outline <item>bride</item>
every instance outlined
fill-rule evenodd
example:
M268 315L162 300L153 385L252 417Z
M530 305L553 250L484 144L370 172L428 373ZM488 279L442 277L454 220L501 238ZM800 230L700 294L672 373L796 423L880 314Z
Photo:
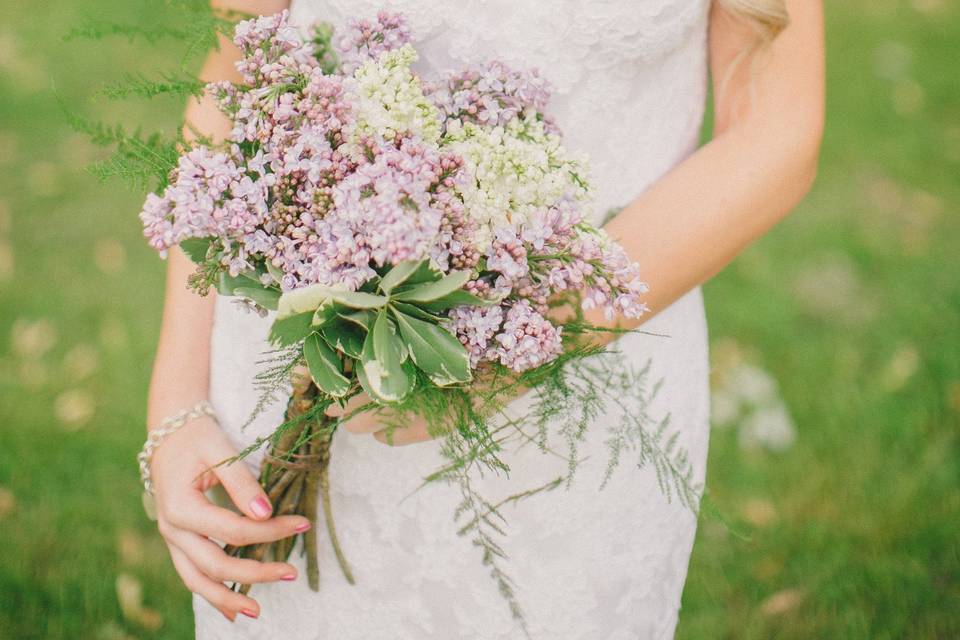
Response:
M273 508L256 480L257 458L202 472L280 424L283 406L273 407L241 430L256 401L253 380L269 322L216 297L198 298L184 286L193 266L178 249L170 258L163 324L149 398L149 425L208 399L212 408L160 442L150 463L160 529L182 581L194 594L198 638L319 639L530 638L556 640L673 637L697 519L690 510L663 497L652 470L622 467L603 490L605 424L600 417L579 451L585 460L572 486L509 507L505 571L524 613L522 623L511 611L469 539L457 536L452 515L459 498L445 485L411 493L442 460L423 423L414 420L386 443L382 426L361 414L333 439L332 490L342 545L358 579L353 587L333 568L324 573L318 594L307 587L298 550L287 563L228 558L214 540L240 545L289 537L310 527L303 516L272 516ZM648 410L670 421L690 459L697 483L704 478L708 435L707 338L699 286L790 211L807 192L814 178L823 123L823 46L821 2L815 0L383 0L213 0L217 8L269 14L288 8L299 26L323 19L338 28L351 18L372 16L381 7L405 13L426 73L496 57L517 68L536 67L553 87L552 111L569 147L589 154L597 211L625 207L605 227L640 263L654 317L643 324L645 332L623 335L611 347L629 362L651 362L650 378L662 386ZM537 486L557 475L557 461L529 446L508 454L513 486ZM223 138L229 127L212 102L204 99L187 106L188 130ZM236 79L237 50L226 42L207 59L203 73L206 80ZM713 81L714 139L698 146L709 76ZM214 506L205 492L221 483L237 511ZM508 496L504 479L480 478L492 496ZM320 544L320 567L337 566L328 545ZM247 596L226 588L232 582L257 583Z

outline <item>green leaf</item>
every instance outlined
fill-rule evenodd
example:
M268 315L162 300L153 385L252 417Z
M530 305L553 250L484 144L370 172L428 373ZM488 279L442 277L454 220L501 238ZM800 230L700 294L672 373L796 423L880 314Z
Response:
M189 238L180 242L179 246L192 262L199 264L205 261L210 247L214 238L206 237L208 238Z
M358 291L353 292L347 291L331 291L330 294L331 299L347 307L358 309L377 309L382 307L388 302L388 298L384 296Z
M422 303L422 307L431 312L440 312L460 305L486 306L497 303L494 301L486 300L462 289L458 289L438 299L428 302Z
M341 397L347 394L351 386L351 381L343 375L340 359L332 349L321 338L317 333L312 333L305 339L303 350L312 379L319 389L334 397Z
M379 287L382 292L386 294L390 293L394 287L402 284L416 272L425 261L423 260L418 261L408 260L395 265L391 270L382 277Z
M243 287L262 287L256 275L244 272L236 276L232 276L225 271L220 273L220 277L216 287L219 294L227 296L232 296L236 295L236 289Z
M281 293L280 291L263 287L250 287L242 286L234 289L234 295L250 299L265 309L276 310Z
M453 272L434 282L426 282L395 293L392 298L400 301L424 303L434 301L444 297L462 288L470 278L471 274L468 270Z
M423 308L423 307L401 302L394 302L390 305L397 311L428 322L437 323L440 321L440 317L431 313Z
M316 328L324 326L337 317L339 313L343 310L342 306L334 303L328 299L319 306L314 313L312 324Z
M362 310L349 313L340 313L339 316L340 317L359 326L366 331L369 331L375 320L377 314L372 311L366 310Z
M398 335L395 325L384 309L378 315L372 331L375 357L386 365L393 362L402 363L405 349Z
M393 343L399 339L392 332L390 321L385 311L380 311L372 331L368 332L363 347L360 360L357 361L357 375L365 391L376 401L382 403L394 403L403 400L413 388L414 372L412 364L401 361L401 348ZM378 342L380 348L378 352L377 346Z
M442 270L431 260L426 260L420 264L417 270L406 279L405 284L412 285L440 280L444 275Z
M266 262L266 268L267 272L271 275L278 285L282 283L283 274L282 270L274 266L269 259Z
M338 318L321 329L321 334L330 346L350 357L356 359L361 357L362 350L365 334L363 330L356 325L341 318Z
M278 318L281 318L305 312L313 312L330 299L331 295L331 289L323 285L315 284L285 292L281 295L278 305Z
M269 339L274 345L282 347L294 344L302 340L313 331L312 322L313 312L308 311L275 319L271 326L270 330Z
M472 378L469 356L465 348L453 334L438 325L420 320L402 313L396 313L396 319L403 339L406 343L411 358L416 366L421 370L438 386L467 382Z

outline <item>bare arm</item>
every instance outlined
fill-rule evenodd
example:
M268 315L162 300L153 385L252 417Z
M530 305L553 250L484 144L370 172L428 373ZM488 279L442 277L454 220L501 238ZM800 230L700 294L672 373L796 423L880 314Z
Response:
M163 318L151 383L148 410L148 423L153 424L187 406L207 398L209 378L209 352L215 293L202 297L187 288L187 279L194 269L193 264L179 248L174 248L169 254ZM205 96L200 99L191 99L186 107L184 134L189 141L197 131L216 140L225 138L231 128L228 119L219 112L211 98ZM199 75L205 81L224 80L239 81L239 75L234 66L241 54L231 42L221 37L219 51L210 52ZM252 0L213 0L213 7L254 12L258 10L268 13L283 9L288 2L256 2Z
M667 174L607 225L607 229L640 263L643 277L652 286L647 300L655 314L692 289L717 273L745 248L789 213L808 192L816 173L824 116L824 51L822 9L820 0L787 0L791 23L755 60L742 60L724 87L717 86L741 52L750 46L756 34L751 27L714 4L710 19L710 57L714 86L716 122L714 138Z
M232 621L239 613L256 618L261 611L256 600L228 589L223 582L251 583L295 579L296 568L284 562L264 563L227 557L214 540L243 545L288 537L309 527L309 521L299 516L271 517L272 506L257 481L243 463L216 467L212 473L209 468L237 453L215 420L200 417L165 439L155 452L151 466L156 495L158 527L167 544L176 570L190 590L201 595ZM156 425L159 421L208 397L210 344L215 296L200 297L187 288L187 279L194 269L190 261L178 248L170 252L162 325L149 394L148 425ZM209 98L191 101L187 106L185 135L189 138L194 130L213 139L223 139L231 126ZM234 64L241 56L232 44L222 39L220 51L209 54L201 72L203 80L239 80ZM254 13L274 13L286 7L287 1L213 0L214 7ZM209 503L203 492L220 482L244 517Z

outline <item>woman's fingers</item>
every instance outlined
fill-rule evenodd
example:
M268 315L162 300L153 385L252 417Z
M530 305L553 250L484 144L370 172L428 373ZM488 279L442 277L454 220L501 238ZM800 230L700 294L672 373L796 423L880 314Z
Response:
M210 438L205 442L204 455L212 473L217 477L238 509L248 517L257 520L266 520L272 515L273 507L257 479L242 460L227 461L236 456L237 451L222 432L219 437Z
M261 521L243 517L229 510L217 507L210 503L202 493L197 492L182 496L175 509L164 509L165 518L175 527L200 534L228 544L240 546L283 539L310 529L310 520L301 516L280 516Z
M235 620L237 613L254 618L258 617L260 613L259 605L255 600L237 592L232 591L221 584L204 575L190 559L176 545L168 545L175 568L186 586L190 591L199 595L205 599L231 621Z
M351 433L358 434L369 433L373 433L384 428L384 421L383 417L372 411L359 414L343 424L344 428Z
M331 404L326 410L326 414L332 417L338 417L349 413L371 402L371 398L364 392L360 392L347 400L347 402L342 406L337 403Z
M373 433L373 437L382 443L394 446L398 446L422 442L433 439L425 423L418 422L414 424L406 427L392 427L382 428Z
M291 565L284 562L260 562L255 560L234 558L227 555L220 546L201 536L190 532L180 530L173 535L173 542L192 562L203 574L217 582L231 582L246 584L272 582L281 580L292 581L297 577L297 570Z

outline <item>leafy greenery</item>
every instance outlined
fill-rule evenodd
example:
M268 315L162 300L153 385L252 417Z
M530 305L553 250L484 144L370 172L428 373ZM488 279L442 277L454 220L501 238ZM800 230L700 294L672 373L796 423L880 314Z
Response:
M960 385L960 257L957 253L960 155L960 90L947 65L960 38L960 7L945 1L853 0L827 4L830 55L828 128L818 186L800 210L705 287L716 369L738 358L761 366L773 375L798 427L797 442L784 452L742 447L736 428L718 429L712 435L708 482L710 496L730 527L704 509L684 594L678 638L780 638L927 639L960 637L960 555L955 537L960 510L957 488ZM163 266L144 244L135 217L143 194L95 182L79 168L106 156L67 126L49 91L51 80L66 103L91 120L133 121L145 130L175 131L183 108L180 99L118 101L93 99L99 86L182 59L184 46L169 36L142 47L143 37L63 42L62 35L92 18L153 29L165 21L158 2L54 2L16 5L4 15L0 113L0 385L0 530L5 546L0 565L0 637L52 640L63 638L191 638L190 600L172 569L155 527L142 516L134 457L142 443L146 385L159 322ZM146 605L162 620L124 615L117 600L117 574L140 580ZM261 383L286 378L299 353L282 350L268 356ZM471 522L506 505L464 504L465 535L474 535ZM94 413L84 418L76 399L92 399ZM495 444L474 439L468 446L481 450ZM344 320L370 326L365 313Z

